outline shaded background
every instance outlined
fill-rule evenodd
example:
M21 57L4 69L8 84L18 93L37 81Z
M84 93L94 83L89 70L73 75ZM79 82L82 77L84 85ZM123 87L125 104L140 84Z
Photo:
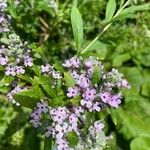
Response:
M106 118L107 125L106 134L113 134L114 138L113 139L106 149L111 150L146 150L150 149L150 102L149 104L150 96L150 15L149 11L140 11L114 22L108 30L100 37L99 41L93 51L88 52L89 55L95 55L101 59L107 68L117 67L121 73L123 73L131 85L132 89L127 92L122 104L122 107L112 112ZM15 31L24 41L26 40L30 43L32 48L39 52L42 51L46 57L44 60L52 64L57 61L61 62L65 59L75 55L73 36L70 21L70 11L73 5L77 1L67 0L57 0L57 3L50 2L47 0L21 0L17 7L12 3L8 6L11 7L10 12L13 17L12 20L12 24ZM30 110L23 108L17 108L8 102L5 96L1 95L0 100L0 150L43 150L43 138L39 133L40 131L34 129L28 123ZM78 7L82 16L84 24L84 43L85 45L97 35L104 23L105 13L107 2L106 0L78 0ZM149 3L145 0L134 0L131 5L142 4ZM118 8L120 2L118 0Z

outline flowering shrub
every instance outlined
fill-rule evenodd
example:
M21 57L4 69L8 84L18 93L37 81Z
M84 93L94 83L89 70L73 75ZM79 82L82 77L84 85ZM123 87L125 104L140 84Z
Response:
M115 1L110 0L107 5L106 11L105 26L95 39L86 46L83 46L83 24L81 16L77 8L73 6L71 13L71 20L75 42L75 49L78 53L76 55L68 60L65 60L63 64L50 64L43 59L44 65L41 60L43 56L32 48L28 42L24 42L11 28L11 18L7 13L7 0L0 0L0 34L2 35L0 49L0 69L3 74L1 82L1 92L6 95L10 101L18 106L23 106L32 109L30 120L30 123L36 128L40 128L44 136L50 140L51 148L55 147L59 150L87 149L96 150L100 150L106 148L108 141L113 137L110 135L106 136L104 131L105 123L104 119L109 110L116 109L120 106L123 100L123 90L131 88L126 79L123 78L123 74L119 73L117 69L113 68L110 70L105 68L99 58L92 56L88 56L87 53L96 42L102 33L108 29L114 20L121 16L125 7L129 5L130 1L123 3L117 11ZM57 4L53 0L52 4L55 11L58 10ZM14 5L20 5L17 0Z

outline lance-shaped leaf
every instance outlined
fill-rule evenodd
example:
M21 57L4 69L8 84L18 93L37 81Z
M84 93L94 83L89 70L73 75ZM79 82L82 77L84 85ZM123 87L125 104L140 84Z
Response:
M111 21L111 19L112 19L116 9L116 1L114 0L109 0L107 4L105 18L106 23L107 22Z
M64 73L65 82L67 87L73 87L74 86L76 82L74 78L73 79L72 75L67 72Z
M92 76L92 81L93 85L96 84L98 84L101 79L101 74L100 67L97 65L95 65L94 70Z
M75 147L77 144L79 140L78 137L78 135L76 133L76 132L71 131L73 132L68 132L67 135L67 140L69 143L70 148L71 147Z
M73 7L71 11L71 21L73 32L75 43L75 44L77 51L80 51L83 41L83 23L82 18L79 11L76 7Z

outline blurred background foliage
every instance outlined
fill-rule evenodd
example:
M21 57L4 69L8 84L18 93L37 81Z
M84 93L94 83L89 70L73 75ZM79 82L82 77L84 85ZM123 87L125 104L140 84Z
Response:
M108 68L117 67L125 76L131 85L132 88L128 91L126 91L126 95L123 101L121 108L112 110L106 118L106 121L108 125L106 132L108 134L112 133L114 137L106 149L111 150L146 150L150 149L150 21L150 14L148 10L144 11L139 11L134 14L130 14L126 19L122 18L114 22L111 26L99 39L92 51L87 52L87 55L95 55L101 59ZM42 53L44 58L43 60L52 63L57 61L61 62L65 59L75 55L73 36L70 21L70 13L72 5L77 5L83 18L84 26L84 43L85 45L96 36L104 24L105 12L107 0L77 0L55 0L57 1L49 0L21 0L17 6L13 0L9 0L9 12L12 17L12 22L13 28L18 35L20 35L23 40L27 40L36 53L35 52L35 57L39 58L38 53ZM34 129L26 122L29 121L29 114L30 110L15 107L9 104L4 96L0 96L0 150L43 150L43 137L39 136L39 131ZM146 4L150 2L147 0L134 0L131 5ZM118 5L122 0L118 0Z

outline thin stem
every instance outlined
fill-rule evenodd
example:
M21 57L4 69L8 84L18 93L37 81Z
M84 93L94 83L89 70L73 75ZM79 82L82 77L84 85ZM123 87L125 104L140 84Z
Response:
M111 23L107 24L99 34L86 46L81 53L82 54L86 52L89 48L91 46L95 43L104 32L111 26L112 22L109 22ZM113 22L113 18L114 20L121 12L124 8L130 4L131 0L128 0L116 13L112 19Z

